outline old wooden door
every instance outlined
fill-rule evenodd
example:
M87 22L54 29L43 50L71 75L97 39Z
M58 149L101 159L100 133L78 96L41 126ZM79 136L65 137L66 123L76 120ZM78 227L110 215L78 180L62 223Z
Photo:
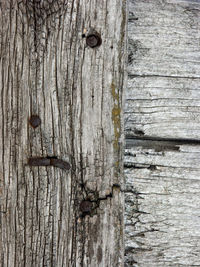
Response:
M42 266L123 266L123 198L122 187L123 183L122 166L122 101L124 82L124 67L126 31L126 2L121 0L2 0L0 4L0 17L1 21L0 32L1 47L0 80L0 162L0 222L1 236L0 263L1 267Z

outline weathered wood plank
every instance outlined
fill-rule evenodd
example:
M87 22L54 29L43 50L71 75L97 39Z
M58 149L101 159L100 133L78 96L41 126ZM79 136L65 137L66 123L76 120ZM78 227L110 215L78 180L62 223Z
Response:
M200 104L199 99L199 87L200 75L199 60L200 54L199 43L200 33L199 29L200 17L200 2L198 1L144 1L131 0L129 4L129 24L128 28L129 42L129 64L128 69L129 77L127 93L126 110L125 118L126 122L126 129L129 133L137 136L141 134L148 136L176 138L181 138L198 139L200 134L199 121Z
M129 74L136 75L160 75L167 76L196 77L200 78L199 73L199 59L200 55L199 46L199 40L200 34L199 30L200 24L199 18L200 14L200 1L176 0L160 0L156 1L152 0L147 1L143 0L129 0L129 11L130 11L128 28L130 52L129 55Z
M126 2L121 0L91 1L67 1L63 0L51 1L24 1L1 1L0 12L1 23L0 36L1 43L0 54L1 91L0 126L0 142L1 214L1 266L123 266L123 194L120 189L123 182L122 169L121 131L122 101L124 82L124 61L126 33ZM102 43L100 47L90 49L85 39L94 29L101 35ZM31 115L39 115L42 124L34 129L28 122ZM63 165L63 161L69 162L71 167L69 172ZM34 166L38 164L33 158L39 157L40 166ZM80 206L83 200L87 200L84 214L84 205ZM62 160L55 162L55 158Z
M134 136L146 136L168 138L177 138L194 139L198 140L200 135L200 94L199 79L178 79L162 77L141 77L139 78L129 78L128 85L126 92L125 125L127 133Z
M200 230L199 226L200 222L200 200L199 196L200 186L200 170L199 166L200 156L200 145L179 145L177 150L168 147L168 151L162 150L158 151L158 147L149 141L148 148L146 143L143 148L142 143L135 144L135 146L126 150L125 164L126 186L125 200L126 202L126 223L125 227L126 231L126 266L140 266L145 267L154 266L159 267L166 266L199 266L200 262Z
M129 23L128 27L129 43L129 63L128 70L129 78L126 92L125 125L126 133L128 137L125 158L126 191L125 200L126 213L125 220L126 239L125 243L126 251L126 267L141 267L200 266L200 235L199 226L200 222L199 195L200 182L199 178L200 172L199 166L200 158L200 133L199 122L200 102L199 85L200 77L199 60L200 52L199 45L200 1L177 1L167 0L149 1L129 0Z

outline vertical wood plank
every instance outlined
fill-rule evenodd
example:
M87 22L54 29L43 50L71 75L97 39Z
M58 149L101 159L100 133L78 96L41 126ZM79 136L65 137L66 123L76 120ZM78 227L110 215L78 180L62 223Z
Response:
M0 192L1 204L0 214L1 236L1 266L123 266L123 198L122 187L123 183L122 166L122 126L126 21L126 2L121 0L86 0L26 1L11 0L1 1L0 12L1 24L0 37L1 41L0 84L1 92L0 125L1 163L0 170L1 188ZM92 48L86 44L86 37L94 30L100 34L103 43L98 47ZM48 166L29 166L28 158L45 157ZM39 115L42 124L35 128L31 127L28 119L33 115ZM59 164L52 164L57 159L70 163L70 170L62 169ZM89 203L89 211L84 212L82 201Z

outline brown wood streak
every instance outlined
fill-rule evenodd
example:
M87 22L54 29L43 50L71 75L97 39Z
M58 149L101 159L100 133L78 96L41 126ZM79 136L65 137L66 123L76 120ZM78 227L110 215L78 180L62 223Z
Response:
M0 156L1 160L0 171L0 198L1 202L0 213L1 248L0 255L2 267L33 266L123 266L123 194L121 190L123 183L122 168L122 130L124 78L125 45L126 41L126 1L118 0L105 0L101 1L91 0L42 0L7 0L0 3L0 104ZM101 40L96 47L89 47L82 36L91 33L91 29L95 30ZM93 203L94 207L91 214L87 213L83 216L80 205L85 200ZM30 121L32 115L37 121Z

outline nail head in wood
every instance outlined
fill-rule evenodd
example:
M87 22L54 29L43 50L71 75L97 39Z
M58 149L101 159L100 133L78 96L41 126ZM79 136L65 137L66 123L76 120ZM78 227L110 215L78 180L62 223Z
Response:
M41 120L39 116L37 115L32 115L29 120L30 125L34 128L36 128L41 124Z
M85 201L82 201L80 205L80 209L83 214L90 214L92 210L92 202L87 200L83 200Z
M101 34L99 34L95 32L96 33L93 33L89 34L86 38L86 43L89 47L94 48L100 46L102 42L100 35Z

